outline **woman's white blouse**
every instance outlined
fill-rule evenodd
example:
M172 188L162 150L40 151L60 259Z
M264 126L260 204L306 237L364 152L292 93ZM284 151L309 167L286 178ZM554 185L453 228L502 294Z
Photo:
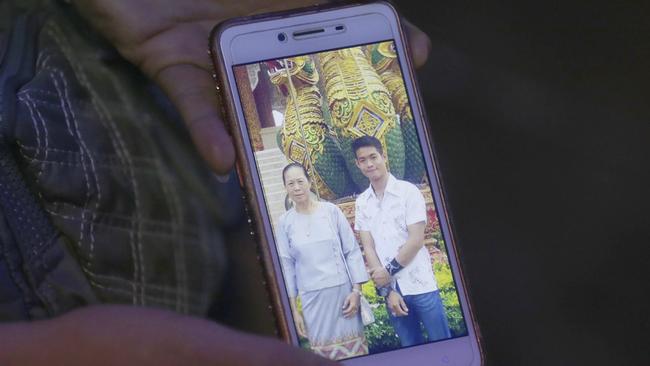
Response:
M276 231L277 246L287 289L290 297L296 297L298 293L302 293L340 285L348 281L348 276L342 258L341 251L346 259L351 278L353 283L367 282L368 278L361 252L353 231L344 215L336 205L326 202L319 202L316 210L310 214L300 214L293 208L282 215L279 220Z

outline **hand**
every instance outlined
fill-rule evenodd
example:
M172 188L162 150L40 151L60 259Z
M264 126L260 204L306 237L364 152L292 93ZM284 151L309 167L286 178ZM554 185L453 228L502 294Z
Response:
M297 311L293 311L294 324L295 324L298 335L303 338L308 338L308 337L304 320L304 318L301 313Z
M409 311L404 301L402 296L396 291L391 291L387 297L387 308L393 315L398 317L403 316L407 316Z
M235 154L233 145L227 133L219 110L213 82L211 62L206 54L209 32L214 25L227 18L265 11L281 10L314 4L318 0L287 0L266 2L264 8L252 0L229 1L221 0L195 0L190 2L173 0L73 0L81 15L115 46L122 56L135 65L162 88L180 113L200 154L216 173L225 173L233 166ZM426 60L430 47L429 37L409 23L405 25L415 64L422 65Z
M377 287L382 287L386 286L390 284L392 280L392 278L388 272L384 267L376 267L370 270L370 275L373 281Z
M73 311L54 319L27 323L7 323L0 325L0 364L5 365L119 365L159 366L184 365L217 365L232 366L265 365L335 365L335 363L298 348L290 346L279 340L242 333L204 319L190 317L166 311L125 306L96 306Z
M343 313L344 318L350 318L356 315L358 311L360 303L360 295L357 291L352 291L346 298L342 307Z

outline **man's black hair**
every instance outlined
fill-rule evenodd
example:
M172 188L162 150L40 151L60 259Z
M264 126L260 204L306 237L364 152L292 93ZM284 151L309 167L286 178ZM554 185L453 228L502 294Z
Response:
M379 153L383 155L383 148L381 143L376 137L367 135L358 138L353 141L351 146L356 158L356 154L359 149L365 147L375 147Z

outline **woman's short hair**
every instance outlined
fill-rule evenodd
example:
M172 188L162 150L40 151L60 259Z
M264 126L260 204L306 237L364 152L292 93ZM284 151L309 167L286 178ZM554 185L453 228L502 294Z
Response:
M307 170L302 164L295 162L291 162L283 168L282 173L283 186L284 185L286 185L285 173L290 169L295 167L296 168L301 168L305 176L308 181L311 181L310 177Z

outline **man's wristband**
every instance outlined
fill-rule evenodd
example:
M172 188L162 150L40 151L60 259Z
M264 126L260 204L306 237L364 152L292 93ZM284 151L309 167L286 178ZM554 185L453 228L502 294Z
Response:
M387 286L383 287L380 287L376 288L376 291L379 296L384 297L388 296L392 290L393 290L391 286Z
M394 257L390 262L386 264L385 268L392 277L402 269L404 268Z

